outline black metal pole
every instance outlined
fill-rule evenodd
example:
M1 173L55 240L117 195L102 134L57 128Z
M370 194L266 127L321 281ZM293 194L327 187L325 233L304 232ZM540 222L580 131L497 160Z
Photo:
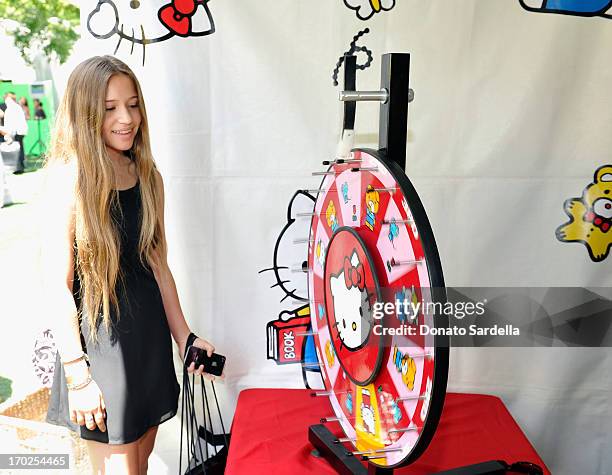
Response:
M379 151L389 159L395 161L404 171L406 164L407 122L408 110L409 86L410 55L406 53L386 53L382 57L381 89L385 89L389 95L387 101L380 106L379 134Z
M356 56L352 55L346 55L344 58L344 91L356 91ZM343 130L354 130L356 111L356 102L352 101L345 101L344 105Z

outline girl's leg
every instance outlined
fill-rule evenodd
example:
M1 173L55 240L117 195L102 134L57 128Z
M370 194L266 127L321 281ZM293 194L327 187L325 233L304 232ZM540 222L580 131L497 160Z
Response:
M151 453L153 449L158 428L158 425L155 425L148 430L138 441L139 446L138 448L140 475L146 475L148 467L148 460Z
M126 444L113 445L87 440L86 442L94 475L139 475L139 440Z

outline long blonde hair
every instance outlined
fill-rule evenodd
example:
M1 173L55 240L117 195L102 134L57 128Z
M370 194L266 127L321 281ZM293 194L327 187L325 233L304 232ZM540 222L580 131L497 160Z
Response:
M122 279L120 265L120 240L118 230L111 215L111 210L118 202L114 170L102 137L107 85L112 75L123 74L131 78L137 91L141 122L130 152L136 167L142 204L141 226L138 251L142 263L157 264L159 257L166 253L160 219L160 199L157 185L156 168L151 152L147 117L140 84L131 69L123 62L113 56L97 56L80 63L70 75L64 96L59 107L46 165L57 163L76 165L75 196L75 235L76 253L75 266L80 283L80 301L79 317L88 319L90 340L97 341L97 329L101 318L108 331L111 321L111 307L115 310L116 316L120 315L116 286Z

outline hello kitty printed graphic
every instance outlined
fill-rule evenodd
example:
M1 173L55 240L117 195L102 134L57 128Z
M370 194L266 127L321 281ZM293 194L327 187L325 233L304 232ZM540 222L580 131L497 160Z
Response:
M321 386L319 364L315 351L313 337L309 335L311 328L311 311L321 321L324 317L324 309L321 303L311 308L308 302L306 277L304 273L292 272L292 266L306 261L309 247L295 242L308 233L309 222L299 216L310 211L314 203L314 197L304 191L300 190L295 192L287 207L286 221L275 242L271 266L261 270L260 274L273 277L270 287L282 295L280 302L284 304L284 308L274 320L268 322L266 326L267 344L267 359L272 360L279 365L296 364L302 367L302 379L306 388ZM326 244L320 240L317 244L317 265L323 266ZM325 355L329 364L333 364L335 355L331 346L326 349Z
M345 256L341 272L336 276L331 275L330 284L332 298L338 333L342 345L353 350L360 348L365 342L372 325L372 308L365 285L365 273L364 268L355 250L350 258Z
M208 6L209 0L149 0L145 1L135 0L126 1L106 0L98 0L97 4L89 14L87 20L87 28L91 35L98 39L106 39L117 36L115 54L124 40L130 49L130 55L134 52L135 44L142 48L143 65L145 60L145 53L146 45L165 41L176 36L183 37L191 37L206 36L215 32L215 24Z
M374 409L373 411L369 390L362 387L361 391L362 395L362 401L360 406L361 410L362 423L362 427L367 433L372 434L376 434L376 423Z
M324 296L328 325L331 330L331 340L335 353L347 376L357 384L368 384L377 373L382 363L382 348L383 339L371 331L374 325L373 314L373 302L380 299L380 290L372 261L359 235L350 226L337 229L329 244L324 269L325 290Z

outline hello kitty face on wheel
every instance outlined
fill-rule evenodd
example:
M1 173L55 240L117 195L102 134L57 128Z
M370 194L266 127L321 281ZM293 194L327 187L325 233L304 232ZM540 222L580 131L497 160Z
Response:
M364 267L355 251L353 251L351 258L345 257L343 267L339 273L330 277L330 286L333 299L333 305L338 335L343 345L352 350L356 350L364 345L370 333L372 318L372 310L365 282L365 274Z
M208 7L208 0L98 0L97 5L89 14L87 20L87 29L96 39L105 39L116 36L118 42L115 50L115 54L122 42L128 44L133 54L135 44L142 46L143 62L146 45L167 40L175 36L185 37L210 35L215 31L214 22Z

